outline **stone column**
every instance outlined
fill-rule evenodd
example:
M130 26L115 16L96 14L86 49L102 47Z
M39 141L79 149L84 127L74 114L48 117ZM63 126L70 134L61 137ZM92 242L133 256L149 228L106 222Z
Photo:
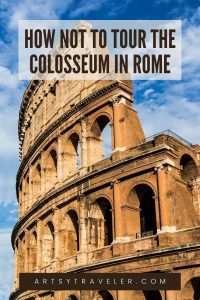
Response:
M176 300L177 298L177 292L175 291L167 290L165 296L166 294L165 299L166 300L173 300L171 299Z
M39 272L42 266L42 222L39 218L37 221L37 262L36 264L37 272Z
M112 182L113 192L113 200L114 222L114 243L119 241L120 242L125 240L126 239L128 238L124 237L124 228L123 224L122 207L121 194L120 187L120 183L117 179L116 181Z
M22 194L23 192L22 201L22 214L25 214L27 210L28 206L27 201L28 196L27 198L26 186L27 182L26 183L27 179L26 177L23 178L22 187Z
M63 168L62 163L63 159L62 150L62 138L59 134L58 139L58 143L57 154L58 158L57 165L57 178L58 182L62 182L63 180L63 173L62 166Z
M192 199L194 206L195 209L199 220L200 220L200 177L196 177L193 181L192 192Z
M25 232L25 257L24 270L25 272L29 272L29 253L30 241L29 232L27 229Z
M122 96L115 96L113 100L112 99L113 107L113 123L114 141L114 152L117 151L121 151L125 150L125 141L124 122L124 105L125 101Z
M46 128L47 118L47 102L46 104L47 100L47 97L43 97L43 103L42 101L43 109L43 122L42 126L43 128L43 132Z
M87 262L88 241L87 231L88 221L88 213L87 202L87 198L83 194L79 196L79 246L78 263L82 264L86 264Z
M36 199L34 198L33 191L33 181L34 179L32 173L33 175L33 168L31 164L29 167L29 203L28 205L29 209L30 209L33 203L34 203Z
M57 207L55 207L54 210L53 218L54 230L54 237L55 255L55 260L58 264L61 257L61 241L60 236L61 230L60 225L61 227L61 210Z
M166 178L166 173L167 171L163 164L160 164L156 166L154 170L157 171L157 176L158 190L158 194L160 210L160 218L161 228L160 232L172 232L176 230L175 226L171 226L170 222L170 218L169 205L166 193L166 183L167 185Z
M117 292L117 296L118 294L117 299L118 300L126 300L127 299L128 300L129 298L128 296L127 298L128 291L120 290L118 291Z
M18 249L16 245L15 244L14 257L14 290L15 290L17 289L19 285L18 278L19 275L18 272L19 274L18 269Z
M41 196L43 196L45 194L46 190L46 175L45 160L45 154L42 150L41 157Z
M19 186L18 191L18 195L19 209L19 217L21 218L22 215L23 217L23 195L22 190Z
M20 272L24 272L24 261L23 263L24 258L22 258L22 241L19 237L18 240L18 251L17 255L18 253L17 266L17 276L19 280L19 274ZM23 264L23 269L22 267Z
M82 176L83 175L86 173L86 169L88 165L87 154L87 131L86 118L82 118L81 121L81 168L80 172Z

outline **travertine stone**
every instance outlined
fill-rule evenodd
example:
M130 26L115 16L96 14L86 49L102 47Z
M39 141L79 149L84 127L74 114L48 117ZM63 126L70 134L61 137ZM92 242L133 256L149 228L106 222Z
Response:
M137 114L132 107L132 81L62 81L56 82L32 81L25 92L20 109L19 128L20 156L22 160L17 176L17 195L19 203L19 220L13 230L12 242L15 253L15 285L9 300L69 299L73 300L110 299L120 300L145 299L183 300L200 298L200 245L199 241L200 233L200 174L199 145L192 146L172 133L161 133L146 140ZM157 291L153 292L131 291L18 291L20 272L70 272L72 271L99 272L181 272L181 291ZM108 157L104 159L104 150L107 145L103 139L103 128L108 128L111 145Z

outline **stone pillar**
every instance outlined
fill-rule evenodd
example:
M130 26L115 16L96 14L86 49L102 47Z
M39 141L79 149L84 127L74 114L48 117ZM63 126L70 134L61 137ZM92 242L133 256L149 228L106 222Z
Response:
M19 274L18 269L18 249L16 245L15 244L14 261L14 290L16 290L18 288L19 284L18 278Z
M129 298L127 296L128 291L120 290L117 292L118 298L117 296L117 300L126 300L127 299L128 300Z
M57 178L58 182L62 182L63 180L63 171L62 167L63 169L62 163L63 159L62 150L62 138L59 134L58 139L58 143L57 154L58 158L57 165Z
M34 198L33 191L33 179L34 181L33 174L33 168L31 164L29 167L29 203L28 205L29 209L30 209L32 205L35 201L36 199Z
M41 154L41 196L43 196L45 194L46 190L46 175L45 160L45 154L43 151Z
M58 264L61 257L61 241L60 236L61 230L60 225L61 227L61 210L59 208L55 207L54 210L53 218L54 230L54 238L55 256L55 260Z
M87 199L84 195L80 195L79 198L79 252L77 256L78 262L78 264L87 264L87 260L88 242L87 230L88 222L88 216Z
M122 208L121 195L120 186L120 182L116 180L117 181L112 182L113 190L113 200L114 222L114 243L119 241L120 242L126 240L128 239L125 237L124 236L124 228L123 223Z
M26 184L26 177L24 177L22 183L22 215L24 215L26 213L27 209L27 199Z
M31 120L30 123L31 137L31 143L32 145L35 138L35 115L32 111L30 116Z
M36 264L37 272L39 272L42 266L42 222L39 218L37 221L37 262Z
M43 132L46 128L47 118L47 97L43 97L42 106L43 104L43 122L42 126L43 128Z
M166 178L166 173L167 171L163 164L158 164L160 165L156 166L154 170L157 171L157 176L158 190L158 194L160 210L160 218L161 228L160 232L172 232L176 230L175 226L171 226L170 222L170 218L169 205L166 193L166 183L167 185Z
M29 251L30 243L29 232L27 229L25 232L25 257L24 268L24 272L29 272Z
M93 296L92 298L91 295L91 291L85 290L80 290L80 300L89 300L93 299L94 300Z
M125 141L124 122L124 103L125 103L124 99L120 96L115 96L113 100L112 99L113 107L113 123L114 141L114 152L117 151L121 151L125 150Z
M87 154L87 130L86 119L85 118L81 119L81 171L80 169L81 175L84 175L86 173L86 169L88 165Z
M194 206L195 209L198 217L199 222L200 220L200 177L196 177L193 181L192 192L192 199Z
M23 217L23 197L22 188L19 187L18 190L18 196L19 210L19 217L21 218L22 215Z
M176 300L177 298L177 292L175 291L167 290L165 294L165 300L173 300L171 299Z
M22 241L19 237L18 239L18 253L17 253L18 255L17 264L18 262L17 267L17 276L19 280L19 273L24 272L24 258L22 254Z

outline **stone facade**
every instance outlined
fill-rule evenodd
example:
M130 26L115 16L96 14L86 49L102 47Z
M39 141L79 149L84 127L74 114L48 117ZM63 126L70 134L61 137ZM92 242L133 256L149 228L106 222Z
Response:
M9 299L30 300L99 299L127 300L152 299L183 300L200 299L200 174L200 147L189 143L170 132L164 132L146 140L136 112L132 107L133 98L131 81L75 81L43 82L31 81L25 93L20 107L19 122L19 134L21 163L17 176L17 194L19 205L19 219L13 230L12 243L15 253L15 277L14 290ZM23 292L19 290L18 273L23 272L70 272L68 271L91 272L181 272L181 291L155 291L151 292L133 291L31 291ZM109 123L112 149L109 157L104 158L102 132Z

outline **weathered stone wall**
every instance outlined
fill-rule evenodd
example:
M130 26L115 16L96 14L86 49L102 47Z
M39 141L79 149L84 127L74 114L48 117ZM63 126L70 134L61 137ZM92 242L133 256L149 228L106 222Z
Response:
M15 252L15 286L11 299L84 299L88 300L93 299L166 299L171 300L192 299L194 293L198 294L200 251L199 237L200 233L199 221L200 217L199 172L200 168L198 146L188 146L178 139L163 133L150 139L145 140L142 128L136 112L131 107L133 100L131 82L75 82L60 81L39 83L31 89L31 84L26 92L21 106L19 127L21 154L22 161L17 176L17 190L20 218L13 231L12 241ZM66 272L75 270L93 272L151 272L155 271L174 272L182 272L182 291L157 291L153 293L138 291L104 291L36 292L28 291L23 293L18 291L18 276L20 272ZM103 145L102 132L109 123L112 147L109 158L103 159Z

